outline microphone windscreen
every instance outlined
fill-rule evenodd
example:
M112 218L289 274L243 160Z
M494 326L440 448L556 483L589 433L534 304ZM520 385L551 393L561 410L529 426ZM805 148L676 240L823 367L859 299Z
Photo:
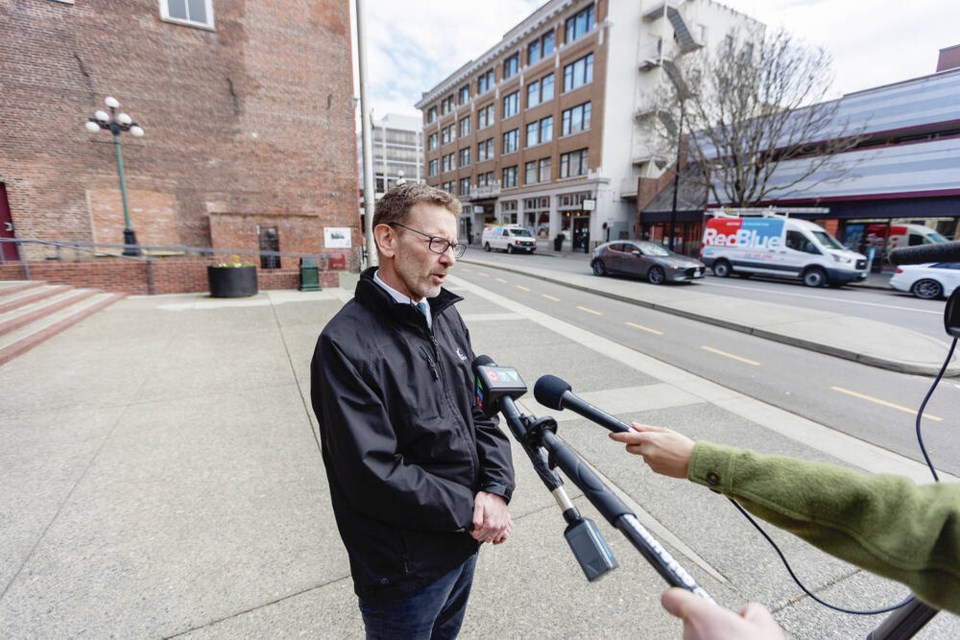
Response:
M493 359L486 355L479 355L473 360L472 367L474 370L479 366L497 366Z
M892 250L888 257L891 264L896 265L903 265L939 262L960 262L960 240L950 242L901 248Z
M551 409L558 410L562 410L562 397L564 393L571 390L571 386L560 378L549 374L540 377L537 381L534 388L534 396L539 403Z

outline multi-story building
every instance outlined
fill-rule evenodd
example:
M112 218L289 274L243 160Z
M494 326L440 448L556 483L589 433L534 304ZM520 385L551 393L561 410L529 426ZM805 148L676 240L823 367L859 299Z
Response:
M389 114L373 122L372 131L372 159L375 179L374 188L378 197L397 184L398 180L421 182L424 176L423 168L424 152L421 120L416 117L397 114ZM361 189L363 185L363 162L360 163Z
M663 78L664 62L706 46L716 46L735 29L752 28L758 23L712 0L684 0L665 2L612 2L608 0L551 0L507 33L496 45L424 93L416 107L423 112L427 182L456 194L466 205L460 231L461 237L475 243L485 223L515 223L530 227L543 239L563 234L579 250L606 239L631 237L636 234L636 199L640 177L658 177L666 165L642 120L650 115L651 100Z
M324 250L325 229L336 228L340 247L344 228L352 229L354 252L360 247L356 203L356 162L349 6L335 0L279 3L268 0L43 0L0 4L0 85L3 89L0 111L5 133L0 138L0 219L4 233L26 240L121 243L124 224L116 160L109 133L88 133L83 124L112 95L146 132L144 138L122 137L131 224L141 245L194 246L257 251L261 247L293 253L317 253ZM280 266L297 268L296 259Z

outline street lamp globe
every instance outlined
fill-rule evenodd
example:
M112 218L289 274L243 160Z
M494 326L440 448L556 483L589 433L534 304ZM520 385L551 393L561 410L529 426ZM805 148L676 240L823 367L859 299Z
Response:
M104 102L109 108L114 109L118 108L120 103L112 96L109 96L105 98Z
M85 128L91 133L97 133L100 129L99 125L96 122L88 121L85 124Z
M141 127L134 125L129 130L133 136L138 138L144 136L144 131Z
M109 116L105 111L101 110L97 110L94 115L97 121L105 123L109 120Z
M122 112L117 115L117 121L121 124L126 125L130 125L132 122L132 118L127 114Z

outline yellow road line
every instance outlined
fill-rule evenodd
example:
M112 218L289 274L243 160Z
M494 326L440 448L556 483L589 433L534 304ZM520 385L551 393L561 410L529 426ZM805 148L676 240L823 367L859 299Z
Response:
M843 388L835 386L831 386L832 390L890 408L914 415L915 415L917 410L899 405ZM942 418L928 413L924 413L923 417L930 420L939 422L943 420Z
M581 310L585 312L599 316L600 316L604 315L602 313L583 306L577 306L577 309Z
M630 322L625 323L631 327L636 329L657 335L663 335L663 332L650 328Z
M759 362L738 356L722 351L706 346L701 346L702 349L737 361L756 366L760 366Z
M555 302L559 302L561 300L560 299L547 294L541 294L541 298L542 297Z
M531 291L530 289L524 286L520 285L516 285L516 288L527 292Z

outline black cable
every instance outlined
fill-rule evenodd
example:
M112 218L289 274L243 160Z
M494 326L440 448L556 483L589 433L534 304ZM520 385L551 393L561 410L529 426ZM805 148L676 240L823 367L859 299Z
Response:
M861 611L847 609L827 603L818 597L807 588L796 575L782 551L770 536L752 516L736 501L728 497L728 499L761 534L775 550L791 577L804 593L820 604L830 609L843 613L855 615L876 615L891 612L904 606L914 599L912 594L898 604L875 610Z
M934 480L938 482L940 481L935 468L930 459L923 441L921 430L921 423L925 407L942 378L948 366L957 343L957 338L955 337L952 342L944 362L934 381L923 400L919 408L916 419L916 433L919 446L927 465L930 470Z

